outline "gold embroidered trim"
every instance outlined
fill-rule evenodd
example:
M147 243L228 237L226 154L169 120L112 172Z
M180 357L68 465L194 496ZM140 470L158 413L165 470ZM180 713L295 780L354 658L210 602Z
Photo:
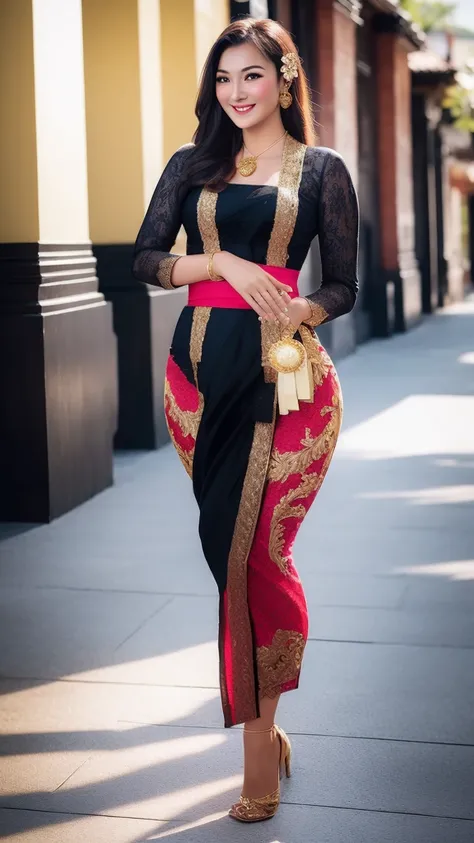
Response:
M173 290L176 289L171 282L172 271L175 264L180 258L182 256L171 256L161 260L158 269L156 276L161 286L165 289Z
M194 453L195 437L199 423L198 417L192 421L188 417L200 415L200 409L196 413L182 410L178 405L171 389L171 386L167 378L165 378L165 401L168 400L168 413L165 413L165 418L169 434L173 445L188 475L192 478L192 472ZM193 443L190 450L184 449L179 443L169 422L168 416L177 422L184 436L191 435L193 438Z
M168 380L166 377L165 382L165 397L168 401L168 411L169 415L179 426L184 437L191 435L194 440L196 439L202 413L202 409L200 406L196 411L186 410L179 407Z
M306 298L306 300L309 304L311 308L311 316L307 319L304 320L305 324L313 327L317 327L328 319L329 315L327 312L320 304L316 303L309 298Z
M277 383L278 372L270 365L269 358L269 352L272 345L276 342L280 340L281 330L278 324L265 321L261 322L261 337L262 359L262 365L264 369L264 378L266 383Z
M247 592L247 562L254 536L267 474L273 438L274 423L256 422L254 431L254 435L245 478L228 561L227 593L228 597L228 612L232 644L232 655L233 673L237 678L234 687L235 724L255 719L257 715L253 652L253 638L250 619ZM275 419L276 403L273 410Z
M194 452L194 446L191 451L186 451L177 441L175 437L172 429L168 423L167 425L168 429L172 443L188 475L192 480L192 475Z
M208 322L210 317L211 311L211 307L194 307L190 339L190 358L192 364L196 388L198 386L197 371L198 365L202 357L202 349Z
M307 147L288 135L285 143L279 180L276 210L271 236L267 252L266 263L271 266L285 267L288 259L288 249L295 227L299 203L298 197L304 159Z
M278 629L274 636L271 645L257 648L257 660L260 697L273 698L281 693L282 685L298 678L301 668L305 644L305 640L302 634L294 631L289 631Z
M203 187L197 205L197 221L203 245L203 253L208 254L220 251L220 246L218 230L216 224L216 209L218 197L218 192L210 191Z
M297 487L288 491L281 499L274 509L270 528L269 555L284 575L288 573L288 558L283 555L285 539L283 521L288 518L304 519L306 510L302 503L294 506L295 501L303 500L313 493L319 491L328 469L336 444L342 421L342 408L338 381L332 400L333 407L326 406L321 409L321 416L331 413L331 417L323 432L313 439L306 429L306 439L301 440L305 447L303 451L283 453L276 451L272 456L269 476L272 480L285 481L291 474L302 473L301 480ZM314 461L326 457L320 471L307 474L302 474Z

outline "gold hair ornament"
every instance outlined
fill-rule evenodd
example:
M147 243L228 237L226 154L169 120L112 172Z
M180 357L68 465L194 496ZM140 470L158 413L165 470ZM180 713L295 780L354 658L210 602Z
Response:
M285 88L280 91L279 98L280 105L284 110L291 106L293 99L289 89L293 80L298 77L298 54L291 52L282 56L282 64L280 70L285 80L286 84Z

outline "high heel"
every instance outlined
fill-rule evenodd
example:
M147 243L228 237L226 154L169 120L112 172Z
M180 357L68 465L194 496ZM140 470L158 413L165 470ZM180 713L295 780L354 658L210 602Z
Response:
M267 796L256 798L241 796L238 802L233 805L229 812L229 816L241 822L257 822L269 819L275 815L278 809L280 801L280 782L277 789ZM285 732L279 727L274 725L271 729L256 731L252 733L259 734L273 732L277 735L280 743L279 766L279 775L281 779L284 768L288 779L291 774L291 744ZM247 730L248 735L254 730Z

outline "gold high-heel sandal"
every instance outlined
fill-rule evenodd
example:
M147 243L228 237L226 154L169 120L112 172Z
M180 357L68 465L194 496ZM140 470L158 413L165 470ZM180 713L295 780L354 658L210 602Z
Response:
M229 812L229 816L241 822L257 822L269 819L274 816L279 806L280 800L280 784L278 784L278 788L272 793L266 796L258 798L254 798L241 796L239 801L233 805ZM275 732L280 742L279 769L280 779L284 768L288 779L291 774L291 744L285 732L279 727L275 725L270 729L253 732L256 734ZM254 730L248 730L248 734Z

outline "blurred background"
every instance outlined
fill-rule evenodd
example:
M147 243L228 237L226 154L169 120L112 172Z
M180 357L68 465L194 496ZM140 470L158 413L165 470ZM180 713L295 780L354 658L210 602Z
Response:
M16 521L49 521L112 483L113 449L154 449L168 441L162 410L163 374L170 338L186 294L141 286L130 275L133 242L163 165L179 146L190 141L195 128L194 103L201 69L212 42L231 19L249 14L277 19L293 33L311 84L319 143L337 149L345 158L358 189L361 211L359 299L354 312L321 329L321 339L337 360L365 342L413 329L427 314L463 299L470 286L474 238L474 117L474 12L467 0L452 4L425 0L251 0L3 0L0 5L1 109L0 167L1 187L0 250L2 320L0 363L4 434L1 439L0 518ZM301 274L304 293L320 283L318 248L316 243ZM186 249L182 233L175 249Z

